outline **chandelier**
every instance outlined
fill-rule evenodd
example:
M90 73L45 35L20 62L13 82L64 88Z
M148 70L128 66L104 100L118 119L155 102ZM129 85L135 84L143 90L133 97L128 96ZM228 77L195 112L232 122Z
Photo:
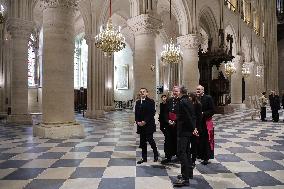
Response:
M3 24L4 22L4 9L3 5L0 5L0 24Z
M171 37L169 44L164 45L164 49L161 54L161 59L162 61L170 64L173 63L179 63L182 59L182 53L180 49L180 46L173 43L173 39Z
M244 78L246 78L250 76L250 70L248 66L248 65L243 64L242 67L242 74Z
M236 74L236 69L233 62L229 62L225 64L225 73L227 77L232 77L230 76L234 74L235 72Z
M113 26L111 19L111 18L109 18L109 19L105 27L101 26L100 28L100 32L95 38L95 44L97 48L101 49L104 53L106 55L110 55L115 52L117 52L121 50L126 47L125 39L121 33L120 31L121 29L120 25L119 27L117 27ZM111 17L111 0L110 1L110 17Z
M163 46L164 48L164 49L161 53L161 61L164 62L171 64L174 63L179 63L182 59L182 53L179 45L175 44L172 38L170 39L170 43ZM171 0L170 1L170 22L171 20Z

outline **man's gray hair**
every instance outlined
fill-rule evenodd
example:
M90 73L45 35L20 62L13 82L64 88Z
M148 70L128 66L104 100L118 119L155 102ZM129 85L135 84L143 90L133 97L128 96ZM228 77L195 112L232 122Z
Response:
M182 85L182 86L179 87L181 95L182 94L187 95L188 91L186 87Z

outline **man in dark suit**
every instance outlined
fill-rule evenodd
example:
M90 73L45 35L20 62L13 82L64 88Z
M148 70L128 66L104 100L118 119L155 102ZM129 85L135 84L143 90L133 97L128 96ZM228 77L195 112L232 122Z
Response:
M137 162L137 164L140 164L144 162L147 162L147 140L153 150L154 154L154 161L155 163L158 159L159 154L157 149L156 144L153 138L153 134L156 130L155 119L154 120L155 112L155 104L154 100L147 97L148 93L147 89L145 88L141 88L139 94L140 92L140 99L137 100L135 106L135 121L137 125L137 133L140 134L140 146L142 149L142 159Z
M189 179L193 177L193 169L191 155L191 141L192 135L198 135L198 130L197 132L195 121L196 123L196 119L192 102L190 100L188 95L187 94L187 89L182 86L178 89L180 90L180 94L179 95L180 99L177 106L177 153L181 163L181 175L176 176L179 179L174 182L174 186L178 187L185 186L189 186Z
M208 121L212 121L212 116L214 115L215 109L213 98L209 95L205 95L204 92L204 87L200 85L198 87L197 85L196 93L200 100L202 107L202 120L201 127L199 133L200 138L199 136L198 156L203 160L202 164L206 166L209 162L209 159L214 159L214 129L208 130Z
M271 94L269 95L269 99L272 112L272 116L273 122L278 122L279 120L279 114L278 110L279 111L281 107L280 106L280 100L279 95L277 95L275 91L271 91Z

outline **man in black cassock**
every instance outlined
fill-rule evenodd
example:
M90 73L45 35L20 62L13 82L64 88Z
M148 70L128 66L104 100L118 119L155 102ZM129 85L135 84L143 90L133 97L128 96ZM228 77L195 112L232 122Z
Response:
M178 101L179 95L179 88L178 86L174 86L173 89L173 97L169 98L167 102L167 106L166 119L167 125L166 123L164 131L165 139L164 149L165 155L165 159L160 162L163 164L165 164L171 162L173 156L177 155L177 141L176 114L176 109Z
M198 154L199 158L203 160L202 164L206 166L209 162L209 159L214 159L214 130L208 130L206 122L211 119L214 114L215 108L214 104L213 99L210 95L205 95L204 92L204 87L200 85L198 87L197 85L196 93L200 100L202 107L202 120L201 127L199 133L199 139Z
M147 142L148 142L153 150L154 154L154 162L158 161L158 156L159 156L156 144L153 137L153 133L156 131L155 118L154 120L155 112L155 104L154 100L147 97L149 91L145 88L141 88L139 94L140 92L140 99L137 100L135 106L135 121L137 125L137 133L140 134L140 146L142 149L142 159L137 162L137 164L140 164L144 162L147 162Z

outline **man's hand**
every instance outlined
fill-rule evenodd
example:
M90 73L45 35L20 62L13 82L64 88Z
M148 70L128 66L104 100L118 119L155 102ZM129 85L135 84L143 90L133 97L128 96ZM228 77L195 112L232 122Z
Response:
M169 125L174 126L175 125L175 121L169 120Z
M143 121L141 122L141 126L143 126L147 124L145 123L147 122Z
M199 136L199 134L197 128L195 128L193 132L193 135L198 136Z

